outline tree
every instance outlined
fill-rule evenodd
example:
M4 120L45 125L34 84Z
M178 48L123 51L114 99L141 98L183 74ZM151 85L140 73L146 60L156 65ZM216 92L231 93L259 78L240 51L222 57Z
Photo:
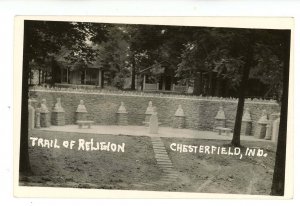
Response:
M125 26L119 25L110 25L106 27L107 29L107 36L110 36L105 41L101 41L104 39L98 39L94 38L93 40L96 45L98 51L97 55L96 62L99 66L107 70L106 75L110 76L108 77L108 83L120 89L123 88L125 78L129 77L129 69L130 65L129 52L129 45L127 40L128 36Z
M288 74L284 73L289 70L289 43L288 36L289 34L285 33L280 30L253 30L248 36L249 41L245 48L247 48L248 54L246 59L245 66L246 70L244 70L243 77L240 88L243 88L249 78L249 72L247 68L252 70L256 68L261 71L256 74L255 78L271 82L272 86L276 85L277 91L276 97L280 99L281 88L282 82L286 84L288 81ZM232 143L235 147L236 146L240 145L240 131L242 116L242 109L240 104L243 104L242 99L244 102L244 97L241 98L241 93L239 99ZM283 116L283 124L285 127L285 131L283 127L282 132L283 138L285 138L283 133L286 132L286 125L287 102L285 102L286 105L282 105L281 109L281 113ZM282 166L282 162L281 161L285 161L285 156L283 157L281 153L285 153L285 143L286 139L283 139L280 144L279 148L280 152L279 156L281 160L277 163ZM283 98L282 96L282 103L288 99L287 92ZM286 82L282 77L286 78ZM278 173L282 174L282 171ZM248 78L245 77L247 74ZM278 169L281 170L282 168ZM284 165L283 168L284 171Z
M251 73L251 78L256 79L262 82L270 85L269 92L275 88L278 96L280 92L282 61L277 51L281 50L273 45L279 45L283 42L278 38L278 33L273 30L243 29L207 28L200 28L199 31L195 30L193 38L188 39L181 56L182 60L178 67L178 75L184 78L196 77L194 84L194 95L202 92L196 89L201 87L201 74L206 73L214 73L218 77L230 82L230 86L237 89L238 102L233 137L231 143L235 146L240 146L240 136L241 126L245 97L247 93L248 81ZM213 96L211 84L209 94ZM198 74L200 74L198 79Z
M68 57L67 55L66 57L69 61L74 62L79 58L89 61L93 59L93 50L85 43L90 34L90 29L91 24L87 23L61 22L49 21L38 21L24 20L24 33L23 56L23 70L22 93L21 118L20 151L19 172L25 174L30 174L31 172L28 150L28 82L31 72L30 63L34 62L38 64L46 64L48 60L52 58L64 47L70 50Z
M184 79L189 83L191 79L194 83L194 89L193 94L196 95L204 94L205 95L207 91L204 91L203 76L205 74L209 74L211 78L213 67L213 58L217 57L220 53L217 51L221 51L221 42L218 34L215 28L185 28L186 40L184 44L184 48L181 54L181 61L178 65L178 68L176 72L179 77ZM209 95L212 95L211 91ZM211 87L211 85L208 86Z
M184 32L185 31L184 27L165 26L141 25L128 25L127 28L129 35L130 52L132 67L132 74L136 74L140 71L147 70L148 73L159 76L163 73L169 72L173 77L177 68L178 63L180 62L180 58L181 52L184 46L185 38L188 33ZM132 80L131 89L135 89L135 75L132 75ZM162 73L156 73L159 69Z
M282 39L275 46L280 47L276 50L283 61L283 68L282 72L283 78L283 87L281 101L281 110L279 130L277 146L276 155L273 178L271 193L271 195L284 196L285 176L286 150L287 130L288 105L289 78L290 46L291 31L284 30L279 32L278 39Z
M232 145L236 147L240 147L240 138L242 119L244 106L245 98L245 93L248 83L250 70L253 66L255 63L253 59L254 55L254 47L256 43L255 40L256 40L255 31L253 30L243 35L242 39L240 39L240 43L242 41L245 43L241 45L243 50L241 51L244 55L245 62L243 68L241 81L239 89L238 102L236 116L234 128L233 137L231 143Z
M136 78L135 80L136 75L139 71L136 70L140 69L144 69L150 66L155 62L160 61L157 59L158 53L157 55L157 50L159 46L162 42L161 26L143 25L127 25L126 30L128 33L128 40L130 52L129 53L129 59L131 66L131 90L135 90L136 86L135 84ZM155 61L153 58L155 55Z

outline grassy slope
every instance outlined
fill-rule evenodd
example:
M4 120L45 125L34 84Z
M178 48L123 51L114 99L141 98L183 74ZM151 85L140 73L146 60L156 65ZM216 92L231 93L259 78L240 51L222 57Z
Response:
M187 190L192 191L204 192L225 193L245 194L249 193L254 194L268 194L270 193L275 157L275 147L274 143L268 142L242 142L242 144L245 148L241 149L244 151L246 147L256 147L262 148L269 153L267 157L244 157L241 159L235 156L221 155L211 155L196 153L183 153L175 152L169 149L171 143L178 143L190 145L206 145L223 146L228 147L228 141L216 140L187 139L177 138L164 138L164 143L175 168L185 177L186 181L174 188L174 190L183 191ZM208 185L201 187L204 183Z
M29 185L67 187L99 188L110 189L135 189L133 184L140 183L150 183L161 178L162 172L157 165L155 159L150 139L146 137L116 136L110 135L83 134L56 132L49 132L34 130L31 135L51 139L57 138L61 140L75 140L81 138L88 140L93 137L95 141L109 141L115 143L120 143L125 142L125 153L115 153L104 151L81 151L65 149L48 149L36 147L30 149L30 155L31 163L34 175L29 177L21 177L21 185ZM167 150L176 170L180 172L180 178L172 184L155 188L154 190L196 192L230 193L245 194L269 194L271 185L275 156L275 145L270 142L241 142L246 147L257 147L264 148L268 153L267 158L257 157L245 157L241 159L235 156L219 155L212 155L174 152L169 149L169 145L174 142L195 145L204 145L225 146L229 141L174 138L162 138Z
M84 187L88 188L90 187L114 189L121 189L128 188L133 183L137 183L141 181L147 182L155 180L161 171L156 164L150 140L144 137L115 136L109 135L84 134L79 135L74 133L52 132L45 132L34 130L31 135L34 136L50 139L56 138L60 140L75 140L83 137L87 142L92 138L96 141L105 142L109 141L115 143L125 143L125 153L116 153L105 151L79 151L76 149L71 150L63 148L58 149L35 147L30 147L30 158L34 176L22 178L23 184L28 185L63 186Z

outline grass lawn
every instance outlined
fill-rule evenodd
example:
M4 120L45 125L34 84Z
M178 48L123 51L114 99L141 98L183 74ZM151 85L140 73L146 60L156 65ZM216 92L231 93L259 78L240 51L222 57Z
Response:
M242 153L245 152L246 147L252 148L257 147L261 148L268 153L267 157L244 157L240 160L238 156L219 155L215 154L191 153L181 153L170 150L170 144L173 143L191 145L206 145L223 146L228 147L229 141L219 140L190 139L176 138L162 138L167 150L170 158L175 168L182 174L183 180L180 185L174 186L172 189L178 191L192 191L212 193L248 194L266 195L270 194L273 172L275 161L275 144L271 142L256 142L242 141L241 144L243 146Z
M110 142L118 144L125 143L125 152L91 151L81 151L62 148L58 149L53 148L29 147L31 166L34 174L30 176L24 176L20 177L20 184L31 186L46 186L65 187L88 188L119 189L129 190L133 189L146 190L150 189L141 187L137 188L134 185L142 183L150 183L159 180L163 174L156 162L150 138L146 137L118 136L111 135L83 134L33 130L30 135L42 138L64 140L73 140L84 139L88 141L92 138L96 141L103 142ZM244 157L241 159L235 156L221 155L211 155L195 153L181 153L170 150L170 143L178 143L194 145L206 145L223 146L229 143L228 141L220 140L184 139L186 138L161 138L164 144L175 169L180 173L179 178L173 183L165 185L159 185L149 190L166 191L199 192L216 193L249 194L256 194L267 195L270 193L275 157L275 147L274 143L268 142L242 142L243 147L259 147L264 149L268 153L268 157Z
M34 130L31 135L42 138L68 140L76 140L80 138L84 139L88 141L92 138L96 141L102 142L125 143L125 152L95 151L85 151L74 149L73 150L62 148L56 149L52 148L30 147L29 149L31 165L34 175L27 177L21 177L21 183L24 185L30 185L64 187L102 188L107 189L126 189L131 188L131 184L138 183L142 181L147 182L155 181L162 172L156 164L150 140L144 137L116 136L110 135L84 134L56 132L49 132Z

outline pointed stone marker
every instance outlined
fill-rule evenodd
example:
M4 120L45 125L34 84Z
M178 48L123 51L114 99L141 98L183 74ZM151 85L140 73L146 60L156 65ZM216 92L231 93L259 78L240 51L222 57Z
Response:
M219 110L216 116L215 117L215 128L218 127L225 127L226 123L225 125L226 121L225 115L222 105L221 107L220 105Z
M128 123L127 114L128 114L126 109L124 105L124 102L121 102L121 104L119 108L118 107L117 116L117 124L120 125L128 125Z
M149 127L149 133L152 134L158 134L158 122L157 111L156 107L153 107L153 111L151 117L150 116Z
M249 108L246 108L246 109L243 115L242 120L241 130L241 134L244 135L250 136L251 135L252 125L252 121L250 113Z
M175 128L184 128L185 120L185 115L181 105L179 105L177 110L176 111L174 117L175 115L174 119L173 126Z
M149 101L148 106L145 113L145 123L144 121L146 127L147 126L149 125L150 118L153 112L153 110L152 101Z

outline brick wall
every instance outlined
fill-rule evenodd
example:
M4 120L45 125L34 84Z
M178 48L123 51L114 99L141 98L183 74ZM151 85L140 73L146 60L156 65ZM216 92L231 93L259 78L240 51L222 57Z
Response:
M157 107L159 122L161 122L161 126L172 126L174 115L179 104L181 104L186 117L185 127L202 130L213 130L214 119L220 106L223 106L227 122L227 127L233 128L236 110L237 102L236 100L212 99L200 99L184 97L158 96L159 95L148 96L125 94L110 94L86 92L68 91L44 90L30 90L30 98L36 99L39 103L44 97L47 101L48 110L53 110L56 98L60 97L62 106L65 111L65 120L66 124L75 124L75 112L81 99L84 101L89 114L88 118L97 124L110 125L116 124L116 112L122 100L123 101L128 113L128 125L142 125L145 118L145 112L149 101L152 101L153 105ZM244 106L250 109L251 116L253 121L253 132L255 129L256 123L262 114L262 110L266 110L268 115L274 113L278 113L280 110L279 104L272 102L247 101Z

